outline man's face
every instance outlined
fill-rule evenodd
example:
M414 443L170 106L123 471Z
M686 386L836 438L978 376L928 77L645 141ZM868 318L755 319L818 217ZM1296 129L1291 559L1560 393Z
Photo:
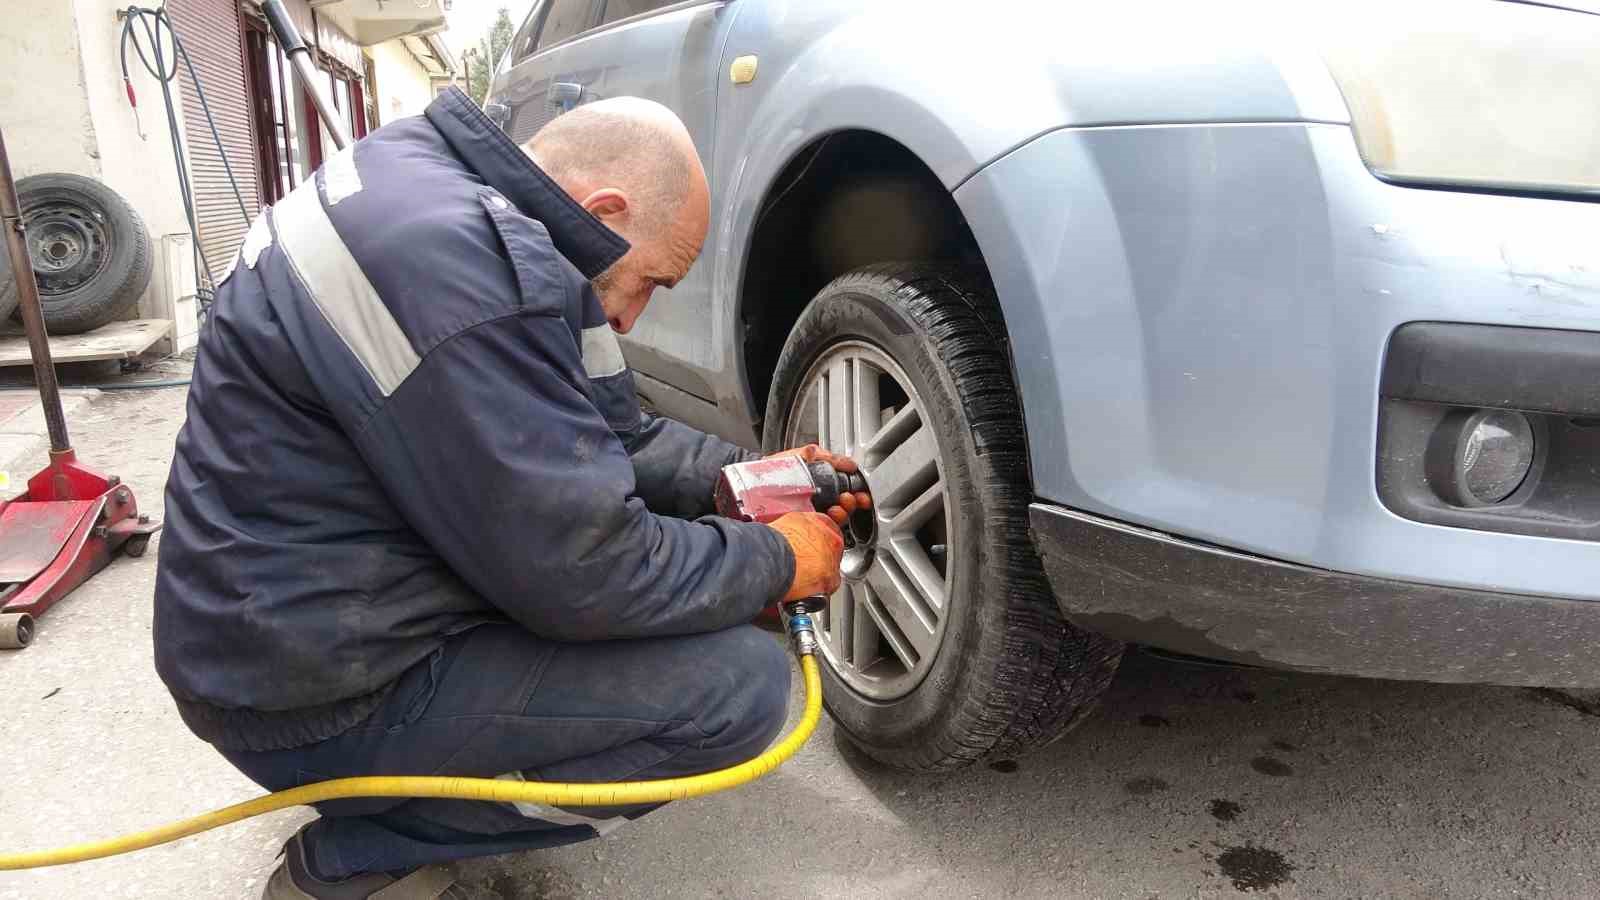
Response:
M647 306L657 287L673 288L686 275L700 254L707 230L706 215L691 202L684 203L680 216L653 234L635 235L626 226L613 226L632 246L624 256L594 279L593 283L608 321L614 331L625 334L630 331Z

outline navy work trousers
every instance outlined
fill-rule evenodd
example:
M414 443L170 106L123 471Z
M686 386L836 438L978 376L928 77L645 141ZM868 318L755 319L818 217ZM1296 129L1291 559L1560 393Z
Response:
M288 750L223 753L234 765L267 790L279 790L333 778L364 775L453 775L575 782L662 778L704 772L743 761L764 750L783 726L788 696L789 662L780 643L750 625L693 636L570 644L543 640L514 625L484 625L457 636L402 677L384 703L367 721L332 739ZM321 815L304 837L318 876L336 879L363 872L404 870L431 863L565 844L590 838L655 807L565 809L457 800L378 798L334 801L318 805Z

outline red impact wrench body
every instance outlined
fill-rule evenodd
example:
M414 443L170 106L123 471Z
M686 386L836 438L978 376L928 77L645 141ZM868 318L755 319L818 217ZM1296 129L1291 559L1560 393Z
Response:
M839 472L828 462L807 462L797 456L771 458L729 465L723 469L714 494L715 506L719 515L740 521L769 523L791 512L825 512L831 507L839 505L841 494L866 492L865 482L860 474ZM815 596L779 604L784 624L799 652L814 653L816 641L810 614L826 607L826 597ZM851 515L843 534L847 547L870 539L871 512L861 511Z

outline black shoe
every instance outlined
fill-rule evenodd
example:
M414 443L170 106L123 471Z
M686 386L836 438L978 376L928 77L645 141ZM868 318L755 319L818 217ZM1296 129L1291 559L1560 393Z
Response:
M390 900L465 900L466 894L458 888L448 868L441 866L425 866L399 878L382 873L364 873L337 881L325 881L315 878L307 868L303 837L308 825L295 833L284 846L283 860L270 876L261 900Z

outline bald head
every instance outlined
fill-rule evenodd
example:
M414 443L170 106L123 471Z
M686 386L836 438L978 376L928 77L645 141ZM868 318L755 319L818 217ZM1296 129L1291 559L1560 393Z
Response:
M549 122L523 148L568 195L628 241L632 248L610 268L592 280L613 329L626 334L644 310L656 287L673 287L687 274L704 245L709 221L709 191L704 170L688 130L673 112L660 104L639 98L619 97L586 104Z
M691 137L680 119L668 107L639 97L617 97L582 105L545 125L525 146L538 165L580 202L595 190L610 187L624 191L630 199L635 227L644 236L669 226L705 184L705 176Z

